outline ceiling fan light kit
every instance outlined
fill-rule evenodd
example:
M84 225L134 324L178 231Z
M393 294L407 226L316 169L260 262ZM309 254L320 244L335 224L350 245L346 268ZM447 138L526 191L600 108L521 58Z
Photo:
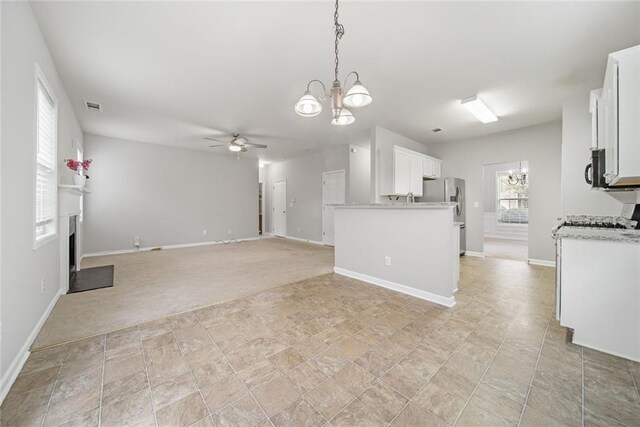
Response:
M232 139L231 141L225 141L211 137L204 137L204 139L212 141L220 142L221 144L214 145L210 145L211 148L227 147L228 150L235 153L245 152L248 151L248 148L267 148L267 145L262 144L258 144L250 142L247 138L241 136L237 133L231 133Z
M339 71L339 52L338 47L339 41L344 34L344 29L343 25L339 23L338 0L336 0L335 5L334 19L335 35L335 61L334 80L332 84L331 91L327 94L325 85L319 80L312 80L307 84L307 89L303 95L295 105L294 109L297 114L303 117L313 117L319 115L322 110L322 106L321 102L328 98L330 99L332 115L331 124L337 126L348 125L355 122L355 118L351 112L345 107L354 108L359 108L368 106L373 102L373 98L360 80L358 73L354 71L348 74L345 79L344 85L342 85L338 77ZM323 91L320 97L314 96L311 92L311 84L315 82L319 83L322 87ZM355 75L356 80L346 93L344 93L343 87L347 88L347 80L352 74Z

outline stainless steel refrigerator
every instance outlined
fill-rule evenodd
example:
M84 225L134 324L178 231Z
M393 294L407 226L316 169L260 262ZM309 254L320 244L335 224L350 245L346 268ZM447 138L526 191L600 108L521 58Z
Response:
M454 221L462 223L460 227L460 254L463 255L466 250L465 195L465 180L453 177L447 177L438 179L423 181L423 195L419 200L423 202L450 202L456 204L454 211L453 209Z

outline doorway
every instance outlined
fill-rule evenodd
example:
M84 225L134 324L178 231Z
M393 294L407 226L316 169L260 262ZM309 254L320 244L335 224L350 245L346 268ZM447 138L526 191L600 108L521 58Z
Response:
M287 199L286 180L279 181L274 181L272 187L273 191L272 214L272 234L276 236L286 237L287 231L286 211Z
M483 167L484 176L483 181L484 238L484 253L487 257L527 261L528 256L529 189L530 172L527 160L489 164Z
M322 241L323 245L334 246L334 209L333 205L340 205L345 204L346 195L345 182L345 170L338 170L334 171L323 172L322 177L322 224L323 228Z

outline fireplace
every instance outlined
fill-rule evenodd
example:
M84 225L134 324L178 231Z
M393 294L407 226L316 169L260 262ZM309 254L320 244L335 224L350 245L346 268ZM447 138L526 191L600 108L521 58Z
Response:
M76 245L77 231L76 223L77 219L77 215L69 217L69 225L68 248L68 269L69 273L68 276L70 285L76 280L77 267Z

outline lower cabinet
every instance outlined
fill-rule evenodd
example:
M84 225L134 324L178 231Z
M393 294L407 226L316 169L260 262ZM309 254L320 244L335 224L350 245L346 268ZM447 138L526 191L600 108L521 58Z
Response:
M557 269L557 308L561 325L574 330L573 343L640 362L640 243L563 238L558 242Z

